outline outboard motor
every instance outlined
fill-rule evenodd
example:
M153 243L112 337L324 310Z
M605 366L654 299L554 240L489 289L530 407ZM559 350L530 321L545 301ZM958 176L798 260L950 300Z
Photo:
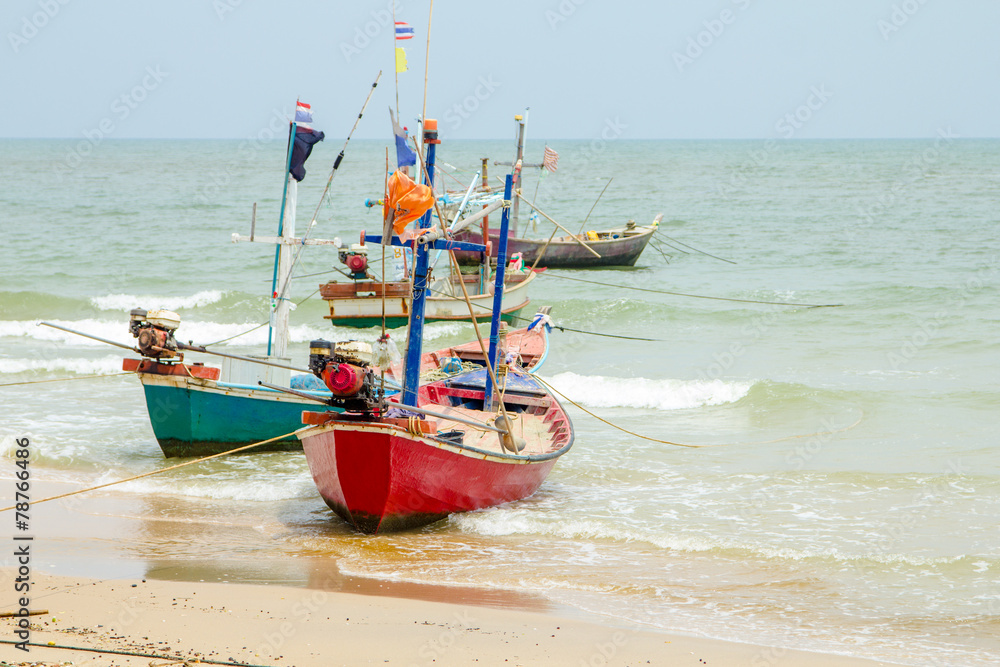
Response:
M132 334L138 341L138 348L143 356L159 359L163 357L167 359L177 357L180 361L184 357L178 350L177 342L173 335L180 324L180 318L178 314L167 310L159 310L149 311L142 309L133 309L130 313L130 320L129 327Z
M375 412L382 408L383 400L376 382L375 375L370 365L372 352L370 345L353 341L349 341L335 344L325 340L319 339L310 342L309 368L333 394L328 404L354 412Z

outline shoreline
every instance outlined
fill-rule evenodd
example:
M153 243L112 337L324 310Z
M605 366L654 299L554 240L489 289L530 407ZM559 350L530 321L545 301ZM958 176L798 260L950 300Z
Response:
M586 665L715 665L857 667L892 664L866 659L736 643L635 628L618 627L546 613L376 595L263 585L131 579L97 580L85 577L33 574L29 608L48 612L31 618L30 643L28 653L0 643L0 658L8 663L114 665L147 665L154 659L292 666L380 664L398 665L537 664ZM17 611L13 585L16 569L0 569L2 611ZM5 640L15 640L16 618L0 619ZM93 648L123 652L118 654L62 649L55 646Z
M30 641L38 644L25 653L8 643L0 644L0 661L16 664L148 665L153 660L197 659L256 665L326 666L331 664L466 665L475 663L521 665L747 665L753 667L859 667L892 664L853 657L733 642L648 628L557 603L529 592L380 580L341 573L334 558L234 559L210 552L197 559L163 551L150 537L175 543L197 537L204 542L226 540L230 524L176 522L177 508L165 501L147 507L144 497L104 491L32 506L32 527L43 527L32 546L29 610L48 610L44 616L31 616ZM20 593L15 592L16 558L7 557L0 569L0 612L18 611ZM33 488L40 498L65 490L68 483L37 479ZM0 640L16 640L17 618L0 618ZM48 647L54 645L142 653L144 657ZM121 547L122 537L139 530L143 549Z

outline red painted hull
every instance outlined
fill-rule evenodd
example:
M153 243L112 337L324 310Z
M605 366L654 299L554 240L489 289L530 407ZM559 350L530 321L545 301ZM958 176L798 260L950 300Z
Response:
M319 492L331 509L359 531L373 533L413 528L439 520L450 514L488 507L528 497L536 491L556 463L557 457L529 461L482 455L475 457L469 453L426 437L414 436L402 430L356 424L328 427L303 439L304 451Z

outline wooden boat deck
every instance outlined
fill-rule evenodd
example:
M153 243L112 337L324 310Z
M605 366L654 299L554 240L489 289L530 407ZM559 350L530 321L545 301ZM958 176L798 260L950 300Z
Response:
M513 435L526 441L526 445L519 456L536 457L554 453L562 449L569 443L570 433L566 418L561 409L557 408L534 412L509 412L508 416L513 422ZM493 431L481 430L465 424L435 418L439 429L439 433L462 432L461 447L477 450L499 456L508 456L512 453L502 448L499 434ZM482 421L482 412L459 407L450 407L428 404L423 406L445 414L469 420Z

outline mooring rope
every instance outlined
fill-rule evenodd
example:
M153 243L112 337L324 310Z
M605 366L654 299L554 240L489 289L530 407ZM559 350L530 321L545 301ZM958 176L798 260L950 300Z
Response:
M610 334L573 329L559 325L551 324L552 328L565 332L570 332L611 338L649 342L670 342L664 339L658 339ZM441 290L436 290L428 287L428 291L446 298L450 298L456 300L461 300L454 295ZM510 316L511 319L530 323L535 318L526 318L519 316ZM489 312L493 309L484 305L472 303L472 306L480 309L485 312Z
M617 425L588 410L555 388L537 375L530 376L540 382L551 391L555 393L568 402L587 414L601 422L611 427L638 438L663 444L688 448L699 448L708 447L705 445L695 445L668 441L641 435Z
M73 377L36 380L0 384L0 387L36 384L50 382L56 382L76 380L109 377L114 377L126 375L131 375L134 373L130 372L124 372L109 374L101 374Z
M203 657L197 658L188 658L144 653L113 649L104 649L85 647L62 645L52 643L24 642L19 642L12 640L0 640L4 644L22 644L33 647L71 650L149 658L169 661L173 663L180 663L184 665L201 663L237 667L270 667L242 662L218 661Z
M737 262L723 258L717 256L684 243L662 233L662 229L658 228L656 232L655 232L672 241L704 255L735 265Z
M119 480L38 500L32 500L32 505L64 498L112 486L159 474L172 470L203 462L209 460L247 450L295 435L300 429L265 440L253 443L215 454L137 475L125 479ZM12 510L15 506L0 508L0 512Z
M864 416L863 409L860 417L851 425L843 428L813 433L788 436L772 440L743 443L729 443L721 445L696 445L673 442L642 435L629 430L597 415L576 402L536 375L529 376L540 382L551 391L588 415L609 426L625 433L641 439L658 443L688 448L707 448L731 445L732 444L753 445L770 444L790 440L834 434L852 429L862 422ZM523 375L523 371L515 371Z
M677 296L744 303L748 303L794 307L812 308L839 307L844 304L812 304L766 301L742 299L691 294L622 285L618 285L554 274L547 272L542 275L560 279L580 282L602 286L653 293Z
M206 347L216 345L241 337L256 330L268 325L270 322L265 322L250 329L238 334L201 346ZM318 288L300 301L293 306L297 307L319 292L319 288Z

